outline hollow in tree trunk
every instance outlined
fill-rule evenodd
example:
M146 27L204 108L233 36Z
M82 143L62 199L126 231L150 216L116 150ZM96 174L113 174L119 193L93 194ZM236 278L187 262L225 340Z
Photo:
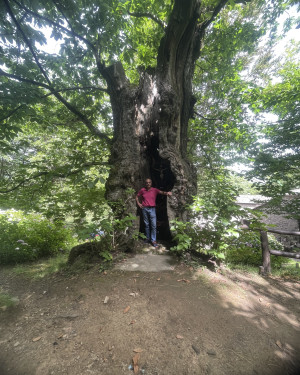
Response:
M138 215L138 209L133 195L129 200L125 189L131 188L136 192L143 187L146 178L151 178L154 187L164 191L172 191L172 197L158 196L157 201L157 220L158 240L170 240L169 221L177 218L181 220L187 220L187 207L196 191L196 173L187 156L187 133L189 120L192 115L195 102L192 92L192 79L196 60L199 56L201 43L203 39L205 27L198 24L200 4L199 0L176 0L168 25L159 46L156 68L144 69L140 74L140 81L137 87L130 84L120 62L103 70L103 75L107 81L112 105L114 129L114 135L110 161L112 166L106 186L106 197L111 202L121 201L125 205L123 214L129 214ZM132 230L140 230L140 220L135 222Z

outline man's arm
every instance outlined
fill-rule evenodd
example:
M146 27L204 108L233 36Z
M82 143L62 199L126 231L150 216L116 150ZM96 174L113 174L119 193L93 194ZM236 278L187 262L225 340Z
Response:
M172 196L172 192L168 192L160 191L159 189L159 194L167 196Z
M137 194L136 196L136 202L138 206L139 206L142 210L143 206L140 202L139 200L139 196Z

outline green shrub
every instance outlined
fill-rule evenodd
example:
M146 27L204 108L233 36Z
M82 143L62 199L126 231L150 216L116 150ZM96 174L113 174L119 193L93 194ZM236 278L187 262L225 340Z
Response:
M78 241L102 242L104 248L106 248L108 252L115 250L118 246L117 239L121 234L127 235L128 231L132 227L133 223L137 218L131 214L127 215L120 219L115 218L112 212L108 216L100 219L96 222L88 224L82 229L78 233ZM139 233L134 233L130 235L134 238L138 238Z
M228 263L237 264L242 264L252 266L258 266L262 265L262 254L260 236L259 232L249 231L241 231L237 229L228 228L225 236L224 230L219 232L215 230L210 230L205 227L202 228L189 222L182 222L174 219L171 223L171 231L176 245L170 249L179 254L189 251L210 255L222 260L225 259ZM270 249L279 250L283 250L283 246L273 235L268 234L269 245ZM271 255L271 263L273 268L280 268L282 263L286 262L285 258L278 256Z
M5 264L10 264L31 261L41 258L55 255L60 251L65 251L75 244L71 231L63 226L62 223L54 223L40 215L35 213L25 214L20 211L6 211L0 215L0 263Z
M224 243L222 239L221 234L217 231L206 228L201 228L200 226L190 222L185 222L174 220L170 222L171 224L171 232L173 236L173 240L176 242L176 246L171 247L171 250L181 255L187 251L191 251L197 253L208 255L221 259L224 259L223 249Z
M258 232L244 231L239 234L238 237L233 238L228 238L228 245L226 251L226 261L230 263L237 264L244 264L254 266L258 266L262 265L262 254L260 236ZM268 234L269 246L270 249L279 250L283 250L283 245L279 243L273 235ZM286 261L283 257L271 255L271 264L273 268L278 268Z
M169 223L171 223L171 227L170 229L173 234L173 239L176 243L176 245L171 248L171 250L180 254L186 251L190 250L191 245L192 241L192 236L191 223L189 222L183 222L178 220L174 220Z

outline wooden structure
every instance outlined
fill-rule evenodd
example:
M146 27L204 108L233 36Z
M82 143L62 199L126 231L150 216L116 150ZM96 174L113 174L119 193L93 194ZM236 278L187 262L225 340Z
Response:
M280 251L269 249L269 246L267 232L275 233L278 234L287 235L300 236L300 232L292 232L279 230L267 229L269 230L265 231L260 230L261 245L262 251L262 260L263 264L260 268L260 273L263 274L270 274L271 272L271 257L270 259L271 254L277 256L282 256L284 257L300 259L300 252L296 253L290 252Z

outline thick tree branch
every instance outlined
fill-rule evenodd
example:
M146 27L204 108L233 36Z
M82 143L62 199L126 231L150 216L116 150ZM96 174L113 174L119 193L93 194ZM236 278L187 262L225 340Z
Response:
M64 106L84 123L91 132L93 134L99 137L105 139L109 144L111 141L107 134L101 132L95 127L93 125L89 119L82 113L76 108L72 105L59 94L52 85L52 84L45 71L40 63L38 58L30 41L27 37L18 21L17 20L14 15L7 0L3 0L6 6L7 10L9 14L16 26L18 30L21 34L33 57L39 69L48 83L47 89L51 91L51 92Z
M15 113L23 107L24 107L23 103L22 105L20 105L12 110L5 116L2 118L0 118L0 123L5 120L12 116Z
M108 89L94 86L70 87L55 90L50 86L46 84L33 80L21 77L13 74L7 73L0 68L0 76L4 76L10 78L26 83L45 88L46 89L51 91L52 92L42 97L45 97L50 95L54 95L56 93L69 91L86 90L91 90L89 89L101 91L107 93L108 93Z
M21 77L13 74L7 73L0 68L0 76L3 76L14 79L18 81L34 85L40 87L42 87L48 90L49 90L53 89L48 85L44 83L40 82L34 80Z
M89 119L66 100L58 93L62 91L67 91L73 88L68 88L64 89L56 90L49 85L29 79L27 79L11 74L7 73L0 69L0 76L6 76L6 77L18 80L18 81L28 83L39 87L43 87L51 92L43 97L53 95L67 108L82 122L84 123L91 132L93 134L97 136L106 140L110 145L111 141L108 135L102 132L95 128ZM107 92L107 89L98 88L102 91Z
M101 91L107 93L108 93L108 90L103 88L100 88L92 86L85 86L81 87L73 87L61 89L59 89L53 92L46 94L39 98L43 99L50 96L60 92L74 91L87 90L92 90Z
M10 6L8 0L3 0L6 6L8 13L12 19L18 30L22 36L34 59L39 69L49 85L50 86L51 86L51 82L46 73L46 72L40 63L35 51L31 43L24 32L21 26L14 15Z
M66 173L57 173L50 171L46 171L40 172L30 177L23 180L13 187L9 189L4 190L0 190L0 194L6 194L16 190L30 181L38 179L40 177L45 176L50 176L56 178L66 178L70 176L75 175L81 172L85 169L93 166L102 165L108 165L108 163L104 162L89 162L91 163L86 163L84 164L79 168L70 171Z
M66 88L58 90L55 91L57 92L76 91L81 90L96 90L102 91L106 93L109 91L106 89L93 86L87 86L85 87L76 87ZM10 117L20 109L24 107L24 105L22 104L15 108L2 118L0 118L0 122L1 122L9 118ZM54 93L52 92L39 97L42 99L43 99L52 95L54 95ZM27 82L34 84L39 85L39 83L34 81L30 81L32 82ZM24 80L26 79L22 80L25 82L31 80ZM1 77L1 73L0 72L0 75Z
M57 1L53 0L53 2L57 8L62 14L69 26L70 26L71 30L54 21L31 10L16 0L13 0L19 7L29 14L33 16L43 20L50 25L58 28L66 33L75 37L84 42L87 46L91 48L93 54L95 59L97 68L100 74L107 80L106 68L105 64L100 58L99 49L99 34L98 37L98 41L94 44L90 41L81 35L75 32L72 27L70 23L65 16L58 5L57 6ZM8 0L3 0L7 3Z
M108 136L108 135L100 131L95 127L93 125L89 119L61 96L59 93L55 92L55 90L52 90L53 95L67 108L78 118L84 123L91 132L93 134L99 137L105 139L110 145L111 141L111 140Z
M199 30L201 34L204 34L205 31L215 19L220 12L225 6L228 2L230 0L221 0L219 4L217 5L213 11L211 18L205 21L201 24L198 26L200 26L200 30Z
M160 26L161 26L164 31L165 31L166 27L166 25L158 18L152 14L151 13L143 12L142 13L138 12L132 12L128 11L128 14L131 16L136 17L140 17L152 19L155 22Z
M215 121L220 119L217 118L209 118L205 117L198 112L196 111L194 111L194 113L203 119L209 121Z
M72 26L68 19L65 15L61 7L60 6L59 1L53 0L52 1L53 3L58 10L62 15L69 26L71 30L74 35L77 34L74 31Z
M92 49L95 54L97 52L95 47L93 43L81 35L77 33L72 29L73 30L70 30L58 23L52 20L47 17L43 16L36 12L32 11L25 6L20 3L16 0L13 0L17 5L27 13L33 15L33 16L43 20L47 23L60 29L61 30L65 31L66 33L75 37L82 41ZM70 24L64 15L63 15L66 20L66 21L70 26ZM57 6L56 2L54 2L55 6ZM6 1L8 0L3 0Z
M235 2L234 0L235 4L242 4L246 5L248 3L252 1L250 0L235 0Z
M90 47L95 58L97 67L100 74L102 74L105 67L105 65L101 60L98 52L98 48L90 41L81 35L75 32L72 27L70 23L60 9L60 7L58 7L57 2L53 1L55 5L62 14L66 21L69 25L71 29L71 30L52 20L47 17L41 15L37 13L32 11L20 3L16 0L13 0L19 7L29 14L33 15L33 16L43 20L50 25L51 25L58 28L68 34L80 40L85 43L88 47Z

